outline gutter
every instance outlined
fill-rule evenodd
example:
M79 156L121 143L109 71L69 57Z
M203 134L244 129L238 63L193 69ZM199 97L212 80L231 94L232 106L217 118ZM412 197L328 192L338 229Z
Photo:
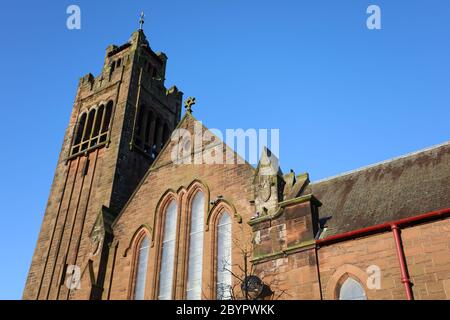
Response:
M416 216L402 219L352 231L331 236L326 238L317 240L316 244L318 248L335 243L369 235L377 233L392 231L396 246L397 254L402 276L401 281L404 284L406 296L408 300L413 300L413 295L411 287L411 282L407 270L407 263L403 249L401 236L400 232L402 228L425 222L439 219L450 215L450 208L433 211Z

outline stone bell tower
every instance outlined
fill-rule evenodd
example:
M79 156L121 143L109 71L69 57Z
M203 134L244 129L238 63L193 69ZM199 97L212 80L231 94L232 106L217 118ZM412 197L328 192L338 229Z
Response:
M100 299L105 293L106 282L105 273L109 247L113 238L110 225L126 203L180 120L182 93L174 86L168 89L164 86L167 56L162 52L155 53L151 48L142 29L142 18L141 28L133 33L129 41L121 46L109 45L101 72L96 78L90 73L80 79L69 123L67 127L42 225L23 294L23 299Z

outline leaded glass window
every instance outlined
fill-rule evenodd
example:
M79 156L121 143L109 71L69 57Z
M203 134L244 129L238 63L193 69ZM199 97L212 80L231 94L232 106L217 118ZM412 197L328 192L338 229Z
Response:
M168 300L172 299L173 276L174 272L175 244L176 240L177 218L177 206L174 200L168 206L166 210L163 232L163 236L161 260L159 279L159 289L158 300Z
M144 300L147 269L149 249L149 240L147 236L146 236L141 240L137 254L136 274L135 278L135 282L134 299L137 300Z
M204 195L202 192L198 192L195 196L192 202L190 226L189 244L188 263L188 272L186 290L186 298L189 300L201 300L202 280L203 247L204 231L204 214L205 210L204 199Z
M364 289L361 284L357 281L350 277L349 276L343 283L340 288L339 296L339 300L367 300L367 298Z
M227 300L232 298L232 276L231 271L232 261L232 242L231 233L232 221L230 216L227 212L223 212L220 217L217 229L217 268L216 291L217 300Z

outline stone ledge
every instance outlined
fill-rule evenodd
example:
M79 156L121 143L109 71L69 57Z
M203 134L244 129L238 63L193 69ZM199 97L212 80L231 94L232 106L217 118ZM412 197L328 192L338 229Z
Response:
M290 205L299 204L310 201L315 203L319 206L323 205L320 201L311 194L308 195L306 195L292 199L284 201L279 203L280 208L273 215L269 215L250 220L248 223L251 227L252 226L259 223L271 220L278 218L282 213L284 208L290 206Z
M286 248L288 249L278 251L278 252L267 254L262 255L254 258L250 261L254 264L257 264L265 262L283 257L286 257L292 254L303 251L315 248L316 244L316 243L315 239L310 240L304 241L296 245Z

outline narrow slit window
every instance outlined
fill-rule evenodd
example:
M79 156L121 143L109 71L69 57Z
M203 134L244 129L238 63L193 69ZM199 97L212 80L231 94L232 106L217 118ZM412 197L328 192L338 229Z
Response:
M103 105L99 107L96 114L94 127L92 133L91 141L90 145L91 147L96 145L98 142L98 138L102 122L103 118L104 111L104 107Z
M112 102L109 102L106 107L104 121L103 119L102 131L100 132L105 133L109 130L110 126L112 111Z
M86 113L83 113L80 118L78 122L76 132L72 150L72 154L75 154L79 152L80 150L80 145L82 138L86 121L87 115Z
M97 137L99 135L102 122L103 118L104 110L104 105L100 106L97 112L96 121L95 120L94 130L92 135L93 137Z
M112 102L110 102L106 105L102 122L102 127L99 139L99 143L102 143L106 141L107 139L108 133L110 129L111 118L112 112Z
M92 109L88 114L87 122L86 123L83 136L81 150L79 151L83 151L89 148L90 139L92 131L93 124L96 113L96 109Z
M83 142L88 141L90 138L92 132L92 128L94 120L96 114L96 110L94 109L93 109L89 112L87 122L85 128L83 138Z

